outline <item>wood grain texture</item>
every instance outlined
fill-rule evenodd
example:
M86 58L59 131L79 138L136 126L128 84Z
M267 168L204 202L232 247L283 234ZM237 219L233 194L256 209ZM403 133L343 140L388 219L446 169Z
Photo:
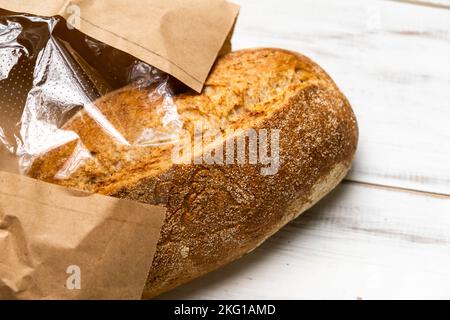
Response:
M450 10L441 9L390 1L354 0L341 1L325 0L286 0L276 3L270 0L237 0L242 6L234 40L235 49L259 46L281 47L302 52L323 66L330 74L348 97L354 108L359 121L361 137L354 168L348 179L353 180L441 193L450 195L450 127L448 123L450 118Z
M290 224L252 253L237 262L165 295L160 298L195 299L199 298L220 299L339 299L450 298L450 197L434 197L399 191L385 190L348 182L341 185L322 202Z

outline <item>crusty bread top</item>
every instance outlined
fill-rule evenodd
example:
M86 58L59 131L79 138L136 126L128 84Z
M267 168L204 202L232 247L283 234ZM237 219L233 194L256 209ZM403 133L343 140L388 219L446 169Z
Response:
M244 129L253 127L268 117L274 112L286 105L287 101L304 87L315 85L326 87L336 87L333 82L320 67L301 55L278 49L257 49L241 51L229 54L219 59L208 79L202 94L190 92L173 97L164 94L164 87L127 87L107 95L81 111L62 128L75 132L80 138L43 154L35 160L29 172L30 176L46 181L78 189L112 195L124 185L132 184L142 178L157 175L171 166L171 150L174 142L180 139L180 129L185 129L192 134L194 122L203 121L210 130L223 132L227 129Z

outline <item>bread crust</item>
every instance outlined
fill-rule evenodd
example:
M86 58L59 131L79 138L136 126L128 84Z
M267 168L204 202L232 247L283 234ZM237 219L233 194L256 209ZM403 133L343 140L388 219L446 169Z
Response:
M298 89L288 97L285 103L266 116L251 124L252 129L280 130L280 166L277 174L265 176L261 174L262 165L216 165L201 164L171 165L156 174L142 176L128 183L121 182L98 191L109 195L150 204L162 205L167 208L167 215L142 298L151 298L222 266L240 257L255 248L271 235L315 203L338 184L349 170L357 146L358 130L355 117L348 101L328 75L316 64L302 55L279 49L254 49L235 52L220 59L207 82L205 90L227 75L229 65L245 64L249 57L264 59L268 56L276 55L283 59L297 59L303 73L310 75ZM49 162L43 158L38 161L39 165L33 168L31 175L46 180L44 175Z

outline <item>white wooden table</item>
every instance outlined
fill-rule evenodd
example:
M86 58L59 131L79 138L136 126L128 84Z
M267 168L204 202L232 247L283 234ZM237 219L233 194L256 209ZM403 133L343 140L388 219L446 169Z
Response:
M381 0L235 0L242 8L234 39L234 49L263 46L280 47L302 52L323 66L335 80L352 103L360 125L360 143L353 169L344 183L312 209L290 224L252 253L232 264L167 294L163 298L188 299L317 299L430 298L450 298L450 0L393 1Z

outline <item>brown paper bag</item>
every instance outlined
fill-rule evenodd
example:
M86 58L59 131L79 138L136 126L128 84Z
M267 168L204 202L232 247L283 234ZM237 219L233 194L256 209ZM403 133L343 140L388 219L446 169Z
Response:
M23 12L46 16L60 15L82 32L113 47L124 51L159 69L172 75L196 91L200 92L215 60L230 33L235 22L240 7L224 0L135 0L131 1L117 0L74 0L70 1L60 0L27 1L15 0L0 0L0 8L18 12Z
M73 191L60 187L12 174L0 172L0 299L140 299L147 275L151 265L165 213L164 208L144 205L119 199Z

